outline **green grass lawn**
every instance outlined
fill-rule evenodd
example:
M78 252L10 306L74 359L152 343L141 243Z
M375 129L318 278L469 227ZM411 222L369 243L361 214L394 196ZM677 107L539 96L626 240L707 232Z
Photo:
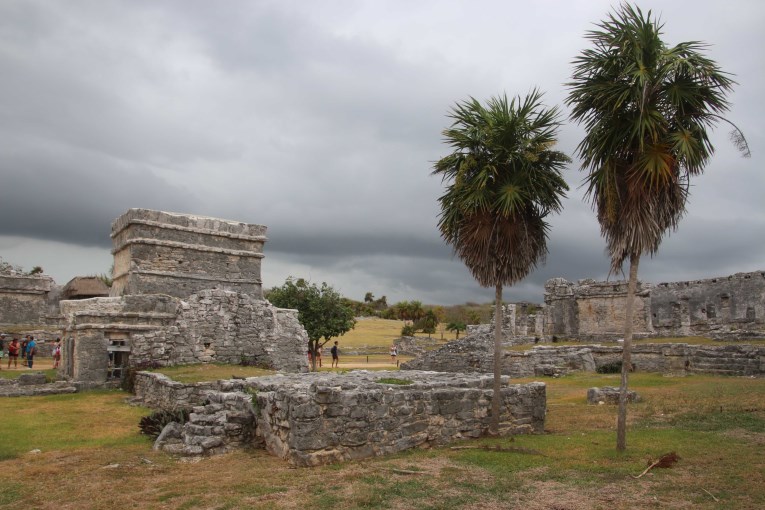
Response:
M184 383L190 383L219 380L224 379L232 379L234 376L239 377L252 377L270 375L277 373L275 370L269 370L251 366L246 366L218 363L211 363L207 364L197 364L183 365L153 369L147 371L161 373L176 381Z
M587 387L618 384L618 375L578 374L547 380L548 408L545 434L507 438L486 438L456 444L476 449L452 449L448 446L408 451L384 457L297 470L261 451L240 452L185 464L151 449L151 442L138 433L137 422L148 410L127 405L122 391L102 391L50 397L29 397L0 400L0 460L0 470L13 475L0 478L0 508L82 508L86 509L137 508L229 508L422 509L528 508L533 509L630 509L634 508L757 509L765 507L765 379L703 375L668 377L657 374L631 374L631 387L640 393L644 401L629 406L628 451L620 454L615 451L615 407L586 405ZM640 480L634 478L653 460L673 450L682 458L672 469L654 469ZM499 445L506 451L485 450L480 447ZM36 447L40 454L27 453Z

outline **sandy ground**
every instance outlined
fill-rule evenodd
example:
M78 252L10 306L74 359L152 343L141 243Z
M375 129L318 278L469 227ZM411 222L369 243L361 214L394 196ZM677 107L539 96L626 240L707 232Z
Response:
M8 368L8 360L7 354L6 352L1 360L0 358L0 370L23 371L29 370L26 365L26 359L18 358L18 367L14 367L12 362L10 368ZM53 368L53 359L50 357L34 357L33 368L35 370L45 370Z

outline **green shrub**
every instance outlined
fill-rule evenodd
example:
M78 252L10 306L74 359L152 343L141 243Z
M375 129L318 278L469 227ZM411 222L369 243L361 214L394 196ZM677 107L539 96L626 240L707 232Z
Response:
M622 365L622 361L616 361L602 365L596 369L597 373L602 374L616 374L621 373Z

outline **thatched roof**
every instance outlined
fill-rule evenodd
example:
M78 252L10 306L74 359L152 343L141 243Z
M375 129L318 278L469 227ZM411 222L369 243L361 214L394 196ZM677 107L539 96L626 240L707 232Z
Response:
M68 300L75 299L82 299L96 297L107 297L109 294L109 288L100 278L92 276L75 277L66 284L62 292L62 299Z

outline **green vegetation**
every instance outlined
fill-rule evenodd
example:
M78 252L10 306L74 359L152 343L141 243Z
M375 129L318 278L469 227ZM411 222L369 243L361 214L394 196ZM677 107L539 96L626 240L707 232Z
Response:
M178 366L158 368L147 370L151 372L157 372L165 375L176 381L186 383L191 383L213 381L224 379L264 376L276 374L275 371L252 366L246 366L218 363L211 363L207 364L199 363L201 364L178 365Z
M280 287L272 288L267 295L268 300L277 307L298 309L298 319L305 329L309 339L307 348L311 353L312 369L316 371L316 355L318 349L334 338L340 336L353 329L356 323L353 310L344 304L344 300L336 290L323 281L320 287L301 278L295 279L290 278Z
M36 397L6 398L0 399L0 428L3 432L3 439L0 443L0 459L12 459L34 449L45 451L53 450L91 448L117 448L137 444L149 447L148 440L138 434L138 420L149 411L144 408L125 405L124 401L127 395L120 391L104 391Z
M589 386L615 386L620 376L585 373L547 380L548 410L545 434L467 441L447 447L408 451L389 456L307 469L292 469L283 461L261 451L237 452L188 464L151 449L151 440L139 432L138 421L148 410L125 404L127 394L117 391L0 400L0 430L4 431L0 452L0 471L13 474L0 479L0 506L11 509L60 507L105 510L117 507L140 508L291 508L312 507L340 510L362 508L388 509L549 508L605 509L640 508L756 509L765 507L765 472L762 468L762 443L765 432L765 379L698 375L677 378L636 372L632 377L632 386L644 399L630 407L630 450L620 454L612 446L616 411L613 406L587 406L585 395ZM632 478L642 472L653 459L674 450L682 459L671 469L655 469L639 480ZM53 489L40 490L40 480ZM131 490L114 490L116 483ZM43 451L38 454L27 453L36 447Z
M683 42L671 47L662 40L662 25L649 11L645 14L637 7L624 3L586 35L593 45L574 59L575 66L567 102L572 109L571 118L584 125L586 133L577 150L582 160L582 168L589 171L586 181L586 194L596 212L611 260L611 273L620 273L625 262L629 261L629 274L625 313L624 343L616 449L622 452L626 447L626 397L631 359L632 323L638 269L641 256L656 254L666 233L677 228L685 212L691 177L701 175L714 152L706 130L715 125L729 109L727 97L736 82L702 53L708 46L698 41ZM733 139L746 157L750 154L743 134L734 125Z
M494 395L492 401L492 433L498 434L500 397L500 366L503 286L517 284L546 258L550 214L559 213L568 187L562 176L562 170L571 158L555 149L560 124L558 107L546 108L542 102L542 92L535 88L523 98L519 96L509 101L506 96L491 98L485 106L472 98L453 107L449 115L454 123L441 133L453 152L435 162L433 174L441 176L447 187L439 200L441 208L438 226L442 237L464 263L481 286L495 288Z
M18 378L21 374L30 373L44 373L46 377L46 381L51 382L55 380L57 374L57 370L53 369L37 370L7 370L7 358L3 358L2 360L5 364L1 367L0 374L0 379L14 379ZM19 361L19 366L21 366L21 358Z

